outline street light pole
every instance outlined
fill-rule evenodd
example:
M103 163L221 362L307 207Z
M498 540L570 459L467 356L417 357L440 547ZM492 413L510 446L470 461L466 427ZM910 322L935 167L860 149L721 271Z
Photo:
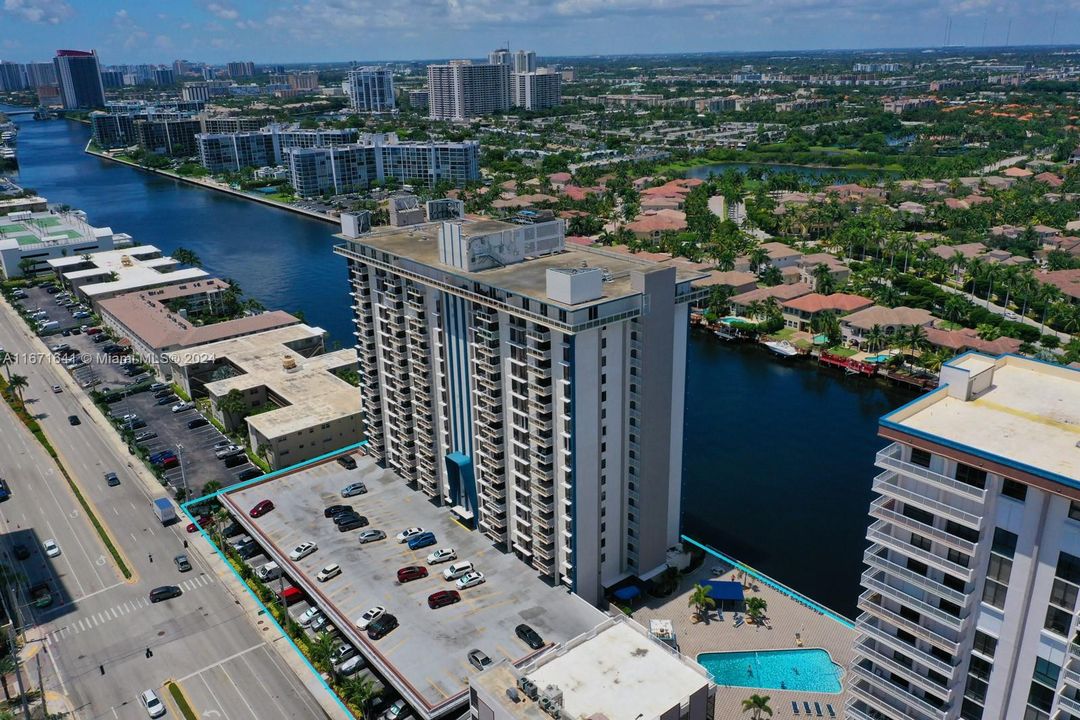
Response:
M182 444L178 442L177 447L178 458L181 471L182 481L185 493L185 501L190 500L189 494L189 490L186 479L186 473L184 468L183 453L184 448Z

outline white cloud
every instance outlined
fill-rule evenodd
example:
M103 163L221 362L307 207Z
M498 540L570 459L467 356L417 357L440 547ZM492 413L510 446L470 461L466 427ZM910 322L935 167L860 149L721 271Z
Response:
M238 11L220 3L212 2L207 5L207 10L219 18L225 20L237 20L240 15Z
M64 0L3 0L3 11L32 23L44 23L56 25L70 17L73 13L72 7Z

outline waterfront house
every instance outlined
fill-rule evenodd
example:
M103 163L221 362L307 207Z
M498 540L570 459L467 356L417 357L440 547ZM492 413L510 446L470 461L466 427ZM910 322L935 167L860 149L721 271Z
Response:
M750 272L732 271L710 271L707 277L694 283L694 287L705 287L720 286L729 288L737 295L757 289L757 276Z
M873 300L857 295L841 293L834 293L830 295L824 295L815 292L800 296L781 303L785 327L801 331L810 331L813 319L822 313L831 312L839 316L844 316L850 313L867 308L873 305Z
M730 300L730 308L733 315L749 317L748 309L754 302L763 302L775 297L780 304L781 303L812 292L810 286L804 283L793 284L759 288L733 296Z
M902 307L892 308L875 305L851 314L841 319L841 327L844 343L852 347L862 347L866 341L867 336L875 326L879 326L887 338L895 337L900 330L914 325L927 327L936 319L929 311L919 308Z
M636 236L642 239L658 239L665 231L678 232L687 229L686 214L678 210L659 210L640 213L635 220L625 226Z
M1041 283L1053 285L1059 289L1069 302L1080 305L1080 269L1066 269L1037 274L1036 279Z
M975 329L965 328L954 330L948 330L931 326L926 328L927 341L935 347L946 348L958 354L972 350L994 355L1013 354L1018 353L1022 344L1020 340L1004 336L993 340L986 340L980 337Z
M809 285L817 291L817 282L814 272L819 265L824 265L829 268L829 273L834 282L838 286L846 282L850 276L850 270L845 262L828 253L813 253L802 256L799 260L798 265L800 272L800 281Z

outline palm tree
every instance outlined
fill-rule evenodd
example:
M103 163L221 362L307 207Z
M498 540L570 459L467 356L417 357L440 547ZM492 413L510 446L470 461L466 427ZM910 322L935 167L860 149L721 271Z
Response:
M15 393L21 404L23 400L22 390L28 387L29 385L28 379L24 376L18 375L11 375L8 382L9 389Z
M999 271L1002 282L1006 289L1004 301L1002 304L1003 312L1008 310L1010 298L1016 287L1019 274L1019 269L1015 266L1006 266Z
M771 296L762 301L762 310L768 321L775 321L781 319L783 315L782 307L779 301L775 296Z
M743 713L750 712L752 720L759 720L764 715L772 716L773 712L768 703L770 696L763 696L754 694L742 701Z
M812 276L814 280L814 288L816 292L825 295L829 295L833 293L835 289L835 281L829 268L825 263L820 263L812 269Z
M214 493L218 491L222 487L222 483L216 480L212 480L204 484L202 491L203 495L209 495Z
M757 623L766 611L768 606L767 601L763 598L754 596L746 599L745 604L746 614L751 621Z
M14 655L9 653L0 659L0 685L1 683L5 698L9 703L11 698L7 680L7 676L18 671L18 664Z
M0 366L3 366L6 375L9 383L11 382L10 365L14 364L15 356L7 351L0 351Z
M695 608L695 613L700 619L704 620L707 616L709 610L715 608L715 600L708 595L712 588L710 585L704 585L696 584L692 590L688 600L688 605Z
M1044 332L1047 316L1054 304L1061 299L1062 293L1060 289L1053 285L1047 284L1040 285L1036 295L1036 301L1043 305L1043 310L1040 325L1040 333Z
M768 251L758 245L750 251L748 255L750 266L752 271L756 272L768 265L770 261L770 257Z
M346 703L359 709L361 718L369 717L374 700L381 694L382 688L370 676L354 676L343 681L340 688L341 694Z
M1025 318L1031 296L1039 292L1039 284L1036 280L1030 269L1026 268L1018 275L1015 286L1015 293L1023 298L1022 310L1020 316Z
M930 345L925 328L922 325L912 325L908 326L904 334L906 346L910 348L912 357L914 358L916 351L922 351L928 349Z
M226 416L231 425L235 419L238 423L249 410L249 406L244 396L243 392L238 389L234 388L218 401L217 406L220 411Z
M967 312L968 308L968 302L963 296L954 294L946 298L943 308L943 316L948 320L956 322L963 318Z
M26 276L30 275L32 270L36 267L37 261L31 258L22 258L18 264L19 269L22 275Z
M202 262L196 253L188 249L181 247L177 247L170 255L176 262L193 267L202 267Z
M958 281L962 281L964 274L964 270L967 264L967 258L961 251L955 251L951 259L950 263L956 276Z
M874 324L868 333L865 341L867 351L872 352L880 351L886 344L887 339L884 331L880 324Z
M333 675L333 667L331 661L331 656L334 651L336 643L334 636L324 631L319 634L308 646L310 658L313 664L321 670L329 672Z

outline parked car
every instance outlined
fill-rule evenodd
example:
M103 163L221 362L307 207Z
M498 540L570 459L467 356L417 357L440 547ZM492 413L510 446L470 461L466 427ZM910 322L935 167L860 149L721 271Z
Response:
M276 562L270 561L259 567L256 571L256 575L261 581L266 582L278 579L282 574L282 569Z
M352 507L347 505L335 504L324 509L324 518L333 518L342 513L352 511Z
M321 633L324 629L328 630L330 625L330 620L326 615L321 614L313 620L310 626L311 631L315 633Z
M166 390L170 387L164 383L156 382L151 385L148 389L152 392L158 392L164 390Z
M61 555L61 550L54 539L48 539L44 541L43 546L44 551L47 557L54 558Z
M273 510L275 507L272 501L268 499L266 499L259 502L254 506L253 506L249 512L249 516L253 518L257 518L262 516Z
M476 586L485 582L487 580L482 573L478 571L474 571L463 576L457 580L456 585L459 590Z
M150 591L149 596L150 603L155 603L181 596L183 593L180 587L168 585L157 587Z
M178 400L177 396L170 394L158 399L155 404L158 406L170 405L174 403Z
M350 455L345 455L337 458L337 462L343 467L348 470L353 470L357 468L357 464L354 458Z
M317 607L313 606L297 617L297 621L301 626L306 627L310 625L317 616L321 614L321 610Z
M235 537L243 532L243 527L234 521L223 529L223 536L227 538Z
M153 391L153 397L156 399L160 399L166 397L176 397L172 390L166 387L166 388L155 391Z
M194 408L194 404L190 402L181 402L171 407L171 412L178 413L193 409Z
M444 580L455 580L469 573L474 571L473 563L468 561L463 561L452 564L443 571Z
M461 598L460 594L455 590L441 590L429 595L427 601L429 608L436 609L460 602Z
M230 443L227 447L216 450L215 454L218 459L223 459L235 455L245 453L244 448Z
M422 566L407 566L397 570L397 578L400 583L405 583L424 578L428 576L427 568Z
M208 425L210 423L206 418L200 417L195 419L194 419L187 422L187 429L194 429Z
M443 548L430 553L427 557L427 564L432 565L437 564L457 559L455 548Z
M263 474L260 469L253 467L241 471L237 476L237 481L244 481L253 479L259 477Z
M381 540L386 538L386 535L384 531L375 529L368 529L359 534L359 540L361 544L364 544Z
M411 527L400 532L396 537L397 543L404 543L412 538L425 532L421 527Z
M362 656L358 655L354 655L342 663L338 668L339 675L348 676L353 674L365 666L365 662Z
M310 555L317 551L318 545L313 541L306 541L296 546L289 554L289 558L294 561L297 561Z
M398 626L398 621L396 617L389 613L384 613L383 615L369 624L367 628L368 639L375 640L382 638Z
M366 630L369 624L383 615L386 611L385 607L381 606L376 606L371 608L361 615L355 622L356 628L362 631Z
M342 497L345 498L351 497L363 494L367 492L366 486L361 482L356 482L345 487L341 492Z
M404 700L398 699L391 704L378 716L378 720L404 720L408 714L409 709Z
M490 657L485 653L478 649L472 649L467 653L468 662L479 671L483 671L493 663Z
M366 517L355 514L343 514L338 516L335 520L339 532L346 532L366 526L369 523Z
M350 508L351 509L336 514L331 518L335 525L339 525L343 523L362 516L354 510Z
M225 457L223 461L226 468L230 468L245 464L248 462L246 452ZM206 424L205 419L202 424Z
M330 661L334 666L338 666L357 655L357 649L347 642L343 642L335 647L330 657Z
M517 637L527 644L530 648L535 650L544 647L545 643L539 634L528 625L523 623L518 625L515 629L515 633Z
M151 430L138 433L135 437L135 441L138 443L141 443L157 437L158 437L157 433Z
M337 564L330 564L321 569L317 575L317 580L321 582L325 582L341 574L341 567Z
M181 554L174 557L174 562L179 572L186 572L191 570L192 568L188 558L186 554Z
M166 708L154 692L153 690L149 689L144 691L140 696L140 701L146 710L150 718L158 718L162 716L166 713Z
M304 599L304 594L298 587L290 586L279 593L279 597L286 606L289 606Z
M108 472L104 474L104 478L108 486L111 487L119 486L121 484L119 479L115 472Z
M425 532L408 539L408 546L410 550L417 550L437 544L437 540L434 534L430 532Z

